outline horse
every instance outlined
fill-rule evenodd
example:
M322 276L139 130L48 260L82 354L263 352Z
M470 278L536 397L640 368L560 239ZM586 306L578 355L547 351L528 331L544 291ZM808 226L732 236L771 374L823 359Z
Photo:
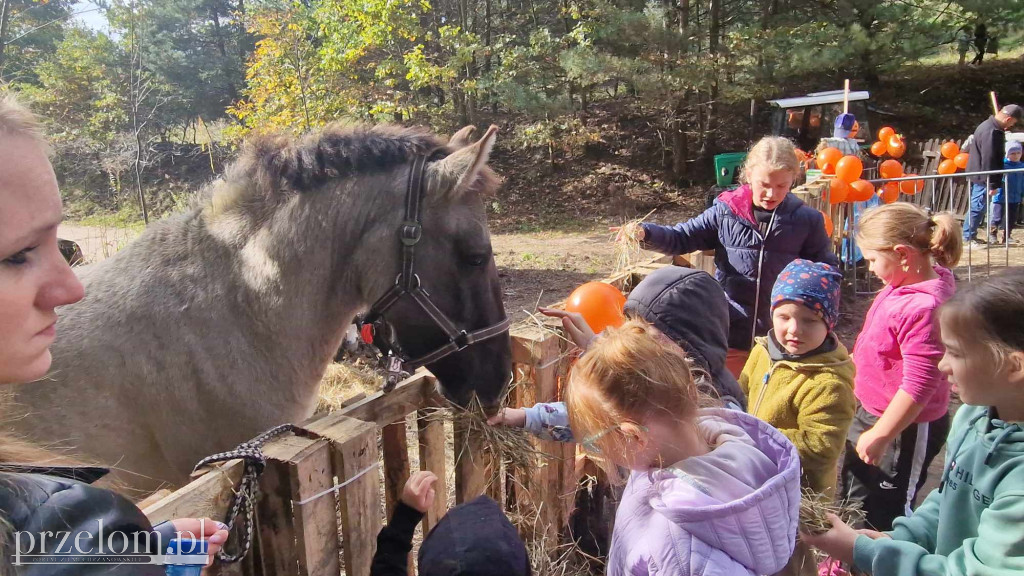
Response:
M500 183L487 164L498 129L492 125L480 140L471 144L472 126L462 129L446 142L424 129L333 125L299 138L271 134L250 140L221 178L208 185L194 209L157 222L110 259L76 269L86 289L85 300L60 310L51 373L42 381L18 388L15 402L29 414L15 423L17 430L33 441L72 448L82 457L115 468L114 481L139 491L184 484L199 458L232 448L274 426L309 418L317 405L319 382L355 315L368 309L394 334L389 343L409 357L420 358L438 379L441 394L462 406L475 396L488 411L497 407L511 379L511 344L483 201Z

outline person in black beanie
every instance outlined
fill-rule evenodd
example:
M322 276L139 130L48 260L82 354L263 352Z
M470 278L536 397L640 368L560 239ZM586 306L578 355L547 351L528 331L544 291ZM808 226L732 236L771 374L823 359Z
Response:
M475 499L452 508L425 537L418 554L418 573L423 576L532 576L526 549L517 532L496 501L486 496L480 496ZM406 576L414 531L436 496L434 487L437 477L430 471L421 471L413 474L407 482L389 523L377 536L377 549L371 565L371 576Z

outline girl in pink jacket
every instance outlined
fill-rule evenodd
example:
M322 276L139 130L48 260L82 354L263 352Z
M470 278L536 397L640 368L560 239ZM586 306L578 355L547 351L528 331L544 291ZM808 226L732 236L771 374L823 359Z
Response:
M848 435L842 473L842 495L863 505L868 526L878 531L892 530L892 520L909 513L919 487L923 485L927 467L943 445L949 428L950 385L937 366L944 352L937 329L935 311L955 293L955 280L948 268L957 265L963 244L954 219L950 214L929 215L922 208L906 203L895 203L870 209L860 219L857 240L872 272L886 285L871 305L852 354L857 371L854 392L858 400L857 413Z

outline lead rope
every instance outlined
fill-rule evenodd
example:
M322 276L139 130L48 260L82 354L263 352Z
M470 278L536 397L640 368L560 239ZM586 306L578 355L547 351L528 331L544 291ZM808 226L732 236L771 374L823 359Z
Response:
M238 459L243 461L244 470L230 510L226 519L227 529L231 534L236 519L243 513L244 527L241 541L237 543L237 552L233 554L228 552L226 546L218 553L218 559L225 563L234 563L243 559L251 548L254 524L254 503L259 493L258 479L266 467L266 458L262 451L262 446L269 441L285 433L297 430L293 424L282 424L265 432L229 451L218 453L204 458L195 466L194 471L215 463Z

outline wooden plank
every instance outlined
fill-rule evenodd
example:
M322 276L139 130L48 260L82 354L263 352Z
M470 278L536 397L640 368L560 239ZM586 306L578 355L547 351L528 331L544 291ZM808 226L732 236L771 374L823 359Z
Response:
M375 468L379 461L377 447L377 425L357 420L334 413L303 426L330 441L332 446L332 466L339 481L350 483L339 491L339 508L341 515L345 568L346 573L353 576L369 574L381 521L379 505L380 491L378 472Z
M296 545L297 539L297 531L291 503L299 498L293 491L292 470L288 460L298 455L318 440L292 435L286 435L273 440L262 449L267 458L267 465L259 480L261 497L257 503L260 519L258 526L262 547L263 572L267 574L286 575L299 574L299 564L300 552Z
M164 488L154 492L135 504L141 511L156 504L174 493L170 489Z
M299 553L299 574L309 575L340 574L340 551L338 543L339 529L335 496L333 492L322 493L334 486L334 473L331 461L331 449L328 441L320 439L310 442L308 447L289 459L291 492L296 499L292 504L296 533L296 548Z
M332 413L367 422L373 422L379 427L383 427L400 419L422 407L428 399L432 400L435 393L436 379L426 370L421 369L411 376L397 384L394 390L389 393L378 392L352 405ZM327 417L326 413L319 418Z
M557 534L560 527L563 507L558 497L560 490L560 463L556 460L545 460L540 463L537 469L533 471L530 489L536 499L544 503L540 511L540 526L546 531L553 541L557 541ZM538 361L532 368L536 402L552 402L558 399L558 360L561 350L558 338L550 338L539 344ZM541 441L538 446L543 453L556 455L563 453L564 446L557 442Z
M149 506L143 508L143 512L153 524L184 517L207 517L224 521L234 496L234 491L240 480L243 470L242 460L232 460L213 468L212 470L163 499Z
M399 502L404 487L410 476L410 461L406 435L407 431L406 423L404 419L381 428L381 440L384 462L384 481L386 512L386 517L390 519ZM407 573L415 575L415 566L411 552L406 557Z
M446 512L447 508L447 494L446 461L445 457L446 443L444 424L440 419L430 419L425 411L420 411L417 418L420 464L420 469L432 471L438 478L435 488L437 496L432 505L427 511L424 517L422 526L424 535L428 534Z
M456 504L460 504L470 501L483 494L486 488L488 459L482 439L467 433L465 425L456 420L454 429L455 451L455 494Z
M401 493L410 476L410 463L406 435L407 431L405 420L382 427L381 433L384 463L384 479L386 502L386 516L390 518L400 499Z

